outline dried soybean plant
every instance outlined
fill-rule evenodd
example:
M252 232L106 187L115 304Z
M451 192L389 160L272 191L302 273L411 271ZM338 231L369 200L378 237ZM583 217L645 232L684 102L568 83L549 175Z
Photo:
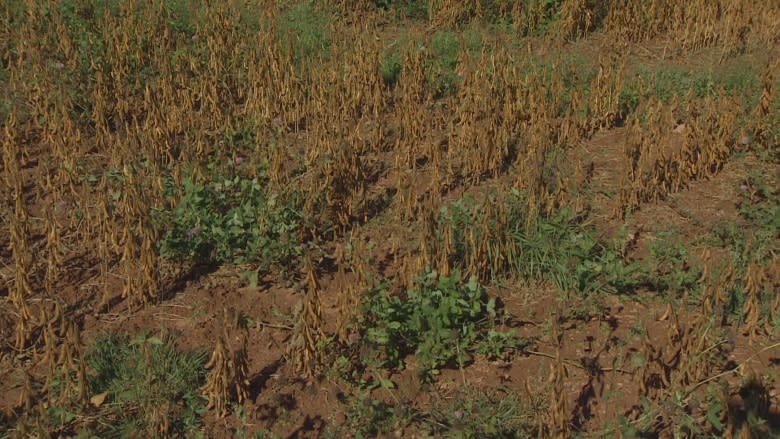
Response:
M124 273L124 287L122 293L122 298L128 298L135 303L139 303L145 305L158 299L160 288L159 268L157 262L158 258L156 246L157 233L151 223L149 207L151 203L148 191L137 168L132 163L125 163L123 170L125 185L121 198L118 203L118 210L122 215L123 219L122 230L122 256L121 261Z
M369 270L363 256L364 247L361 239L358 244L347 250L344 244L337 244L334 254L334 261L337 267L337 271L334 279L339 288L337 295L337 304L339 311L339 317L337 334L340 343L350 343L350 324L358 317L363 291L370 287L368 276Z
M706 97L700 111L693 111L692 107L700 102L693 98L690 91L686 97L686 108L679 104L677 95L668 106L652 97L638 109L630 123L629 132L626 138L625 157L628 162L628 174L624 180L619 198L620 208L631 210L646 202L657 202L685 188L694 180L709 178L718 173L725 164L736 146L735 131L738 104L720 88L716 97ZM640 122L640 114L644 114L646 122Z
M292 180L291 188L305 194L304 212L326 226L322 230L332 226L336 234L344 233L355 221L365 220L368 216L367 187L376 174L373 169L376 161L370 159L369 155L378 151L385 142L385 134L379 119L386 112L387 98L382 78L379 74L381 47L365 30L354 25L343 30L350 42L334 46L330 59L320 60L320 70L306 71L300 80L306 85L305 98L294 97L300 102L296 110L305 125L305 133L309 146L302 155L304 174L295 178L280 175L280 155L288 155L278 146L273 148L271 163L277 163L273 171L276 181ZM355 56L355 45L358 49L359 56Z
M63 402L67 400L84 404L88 403L89 397L87 379L86 368L83 358L80 335L80 331L77 324L65 318L61 319L60 331L62 335L60 350L56 363L60 368L60 373L63 378L63 383L64 387L61 392L61 398L59 402Z
M428 242L422 254L430 253L428 258L432 267L446 276L452 269L457 268L467 277L473 275L484 281L501 277L515 268L518 261L517 241L511 237L510 209L512 204L521 200L509 195L503 188L493 192L480 195L481 200L468 201L462 206L451 205L448 209L458 210L457 216L466 216L455 220L448 215L440 215L432 220L434 230L428 231ZM452 259L458 254L459 263ZM460 210L466 206L465 212ZM457 263L457 267L452 264Z
M35 294L30 281L33 275L33 262L34 258L28 210L24 188L24 179L21 173L20 159L21 145L16 136L16 117L11 113L8 123L4 126L3 141L3 156L5 184L14 198L13 213L10 217L10 243L14 264L13 285L9 290L9 299L15 310L16 314L15 346L18 351L27 347L33 328L40 323L38 317L34 315L31 306L31 300Z
M598 16L602 12L599 7L598 2L594 2L586 0L564 0L559 7L558 13L560 17L557 24L556 35L561 40L570 40L583 38L595 27Z
M486 0L433 0L428 2L427 17L431 28L441 29L460 28L476 22L490 22L496 20L509 23L511 22L515 29L524 35L531 33L544 18L546 12L547 4L544 0L519 1L507 0L490 1Z
M740 384L735 388L728 386L721 387L721 394L723 399L732 402L724 407L719 419L726 425L722 438L727 439L755 439L763 437L771 437L772 433L771 426L771 422L749 422L750 418L754 417L763 420L773 419L773 398L772 380L753 371L744 374ZM748 422L744 421L747 413Z
M247 352L248 332L246 324L241 313L232 308L224 308L221 321L222 333L218 338L210 358L205 366L209 371L206 384L200 389L208 399L207 409L216 411L217 416L222 417L226 416L228 412L228 403L243 404L247 399L249 395L248 362Z
M556 351L555 358L549 367L550 371L547 381L552 395L548 417L543 428L546 436L561 439L569 437L570 429L570 423L569 414L567 408L567 397L564 384L565 380L569 375L564 364L562 355L563 339L563 333L560 326L560 314L550 316L551 336L556 347Z
M666 313L659 319L670 322L665 339L654 345L646 332L640 354L644 359L644 363L638 370L640 389L640 394L652 400L660 400L670 395L673 389L686 388L695 388L699 382L709 376L717 367L721 366L728 347L721 330L720 322L704 314L697 314L688 321L682 321L673 306L669 304Z
M672 2L664 0L629 0L618 4L612 3L603 21L604 31L615 36L612 41L624 45L628 42L645 42L660 36L666 36L668 45L677 53L682 54L718 45L724 46L724 55L745 50L750 45L769 43L777 39L776 27L780 17L780 10L770 2L745 2L738 0L696 0L684 2Z
M742 312L744 316L743 328L747 332L752 343L757 335L761 334L763 328L760 324L762 313L760 295L763 289L764 277L763 267L754 261L751 261L747 267L744 282L745 301L742 307Z
M770 291L776 291L780 290L780 255L775 254L770 260L765 271L765 277L767 284L770 288ZM769 328L770 322L780 320L780 294L775 294L772 302L770 306L768 317L765 321L766 331L770 333Z
M447 135L447 152L445 156L447 167L445 185L450 178L465 179L467 183L474 184L487 177L496 177L505 170L513 151L511 147L517 135L518 120L511 107L514 85L520 81L515 59L508 50L500 46L490 53L481 53L478 59L472 59L466 52L465 48L461 48L457 69L462 78L455 97L454 111L449 123L451 127Z
M316 377L323 362L324 356L321 344L325 339L325 334L323 330L322 309L319 283L317 279L311 256L307 254L304 260L304 270L306 274L306 292L304 297L297 307L295 313L296 323L294 327L292 336L287 347L286 355L295 373L307 379L311 379Z
M206 368L210 370L208 375L206 384L201 388L202 393L207 397L208 401L207 409L216 410L217 416L222 417L226 416L228 412L227 404L231 399L231 394L233 390L231 379L229 352L225 346L224 337L219 337L216 342L215 347L208 362L206 364Z
M777 142L780 141L777 137L772 135L772 126L777 123L772 120L772 102L775 95L775 73L780 67L780 60L773 63L767 63L761 77L762 90L757 104L752 113L752 117L756 120L753 136L755 142L770 150L772 149L772 143L775 143L774 147L777 148Z
M714 259L711 249L705 248L702 252L701 256L702 266L702 274L699 281L702 286L701 298L702 308L701 310L703 315L710 315L722 325L727 324L728 314L728 308L730 302L729 291L735 287L739 279L735 268L730 258L720 259L722 258Z
M426 141L435 127L433 123L433 98L426 85L425 54L416 44L410 42L404 51L401 70L396 87L396 99L394 103L394 126L398 127L395 134L394 157L394 163L398 178L402 177L401 171L408 169L416 169L418 161L422 155L420 148Z
M587 138L598 130L613 128L618 119L624 117L620 112L620 91L623 87L623 79L625 75L625 58L618 58L614 57L608 58L602 55L599 59L599 71L590 83L591 91L589 95L590 102L588 108L592 111L592 115L582 123L583 132L580 137Z
M739 258L746 262L746 266L741 269L736 268L731 257L713 258L711 250L705 249L702 254L703 270L700 281L703 286L702 296L702 313L719 319L722 325L726 325L732 312L742 317L738 321L742 330L752 343L757 336L772 334L772 322L780 311L780 299L768 293L777 290L780 281L780 271L777 267L778 256L774 255L763 261L755 254L748 240L748 242ZM737 293L744 295L739 308L735 310L734 297Z

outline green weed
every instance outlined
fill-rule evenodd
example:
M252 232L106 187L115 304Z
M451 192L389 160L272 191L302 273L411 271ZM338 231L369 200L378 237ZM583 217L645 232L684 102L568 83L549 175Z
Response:
M760 170L754 170L742 184L742 197L738 204L740 216L747 220L753 225L761 229L772 230L776 232L780 229L780 189L776 183L773 185L767 180L766 173Z
M702 271L691 263L685 243L681 238L676 230L658 232L656 241L651 242L649 246L650 256L647 261L648 267L648 281L656 291L669 291L676 294L682 294L685 290L694 291L698 286L698 282Z
M751 63L741 62L734 66L730 65L726 66L715 63L707 63L693 67L676 65L640 64L630 70L620 94L620 105L623 115L629 114L635 110L640 100L646 100L652 96L664 103L670 103L674 96L681 97L686 96L690 91L694 97L700 98L716 96L721 88L726 91L745 98L744 104L745 108L753 108L760 92L759 69Z
M438 437L467 438L492 438L537 437L540 433L534 420L545 410L546 402L542 396L535 397L532 395L522 396L509 389L487 389L465 386L457 390L455 394L445 400L440 399L435 402L430 414L424 419L423 423L430 433Z
M485 337L483 329L488 327L496 316L495 301L487 296L478 281L473 277L465 284L461 283L459 271L447 276L431 272L417 279L417 285L402 294L392 294L381 286L368 291L363 307L362 325L365 329L364 343L379 354L379 366L389 368L403 368L405 356L413 353L422 375L427 378L438 373L438 369L452 365L463 366L469 359L469 354L477 342Z
M458 57L458 53L461 47L461 41L458 33L454 31L442 30L437 30L430 39L430 62L426 69L428 86L433 90L435 95L440 96L446 95L455 85L458 78L455 70L457 66Z
M366 396L362 396L353 400L346 411L346 420L344 424L330 430L325 437L343 437L349 435L354 438L378 437L380 435L389 433L395 429L402 428L409 423L411 408L399 404L395 406L389 403Z
M389 52L382 58L380 67L381 75L386 86L392 86L396 84L402 71L402 57L400 53L396 52Z
M662 432L672 437L683 437L720 438L727 434L748 437L758 437L775 438L780 437L780 425L772 420L769 408L768 381L756 376L748 376L737 389L729 389L726 383L708 385L705 392L699 392L694 396L677 389L658 401L652 401L642 396L637 416L633 420L619 415L616 424L606 431L620 431L620 437L639 437L643 438L656 437ZM730 393L738 395L733 398Z
M501 331L494 329L490 329L476 344L475 351L480 354L491 360L502 358L508 353L508 349L514 349L522 347L524 341L519 339L516 334L517 332L515 328L505 331Z
M285 43L283 48L290 50L295 64L300 68L314 60L328 57L331 44L331 36L328 26L329 16L327 12L320 9L316 2L309 0L294 2L282 15L279 23L278 38Z
M266 429L263 429L259 431L254 433L252 437L254 439L281 439L282 436L280 436Z
M325 437L342 437L345 433L357 438L377 437L406 429L419 430L436 437L471 438L479 437L490 438L533 437L539 435L538 426L535 421L545 409L547 403L542 394L523 396L507 388L484 389L469 385L458 389L446 398L439 396L434 398L430 410L424 411L412 406L410 401L400 400L392 404L366 396L360 396L352 400L346 410L346 421L341 425L329 427Z
M294 206L298 203L295 194L282 195L268 192L260 178L236 175L226 176L211 182L196 182L191 177L183 180L180 196L172 186L168 194L175 199L173 209L162 209L157 212L157 223L163 234L159 244L161 256L205 264L217 262L244 263L258 263L263 270L272 267L283 269L294 267L301 250L300 234L305 220Z
M84 408L68 405L56 405L49 407L48 413L55 427L61 431L68 431L67 425L79 426L82 437L106 436L119 437L134 437L140 432L153 436L161 435L168 436L194 433L201 428L201 416L205 411L205 402L198 391L205 379L206 351L183 352L176 350L174 341L171 337L159 338L143 332L131 339L126 335L109 334L95 340L83 358L89 371L88 387L92 403L99 412L102 421L98 424L89 422L90 417L80 416ZM60 387L60 377L54 378L51 388L55 395Z
M575 219L569 209L563 209L549 216L538 215L529 220L526 195L514 190L502 199L490 195L485 202L493 204L502 203L506 206L506 222L501 225L499 216L483 219L485 209L470 196L466 195L442 209L437 226L437 240L442 240L446 226L452 229L454 250L450 256L450 265L464 268L478 250L474 243L497 249L494 253L503 254L504 258L490 262L487 273L475 273L485 278L498 279L515 276L529 283L542 281L551 282L562 293L574 291L580 294L588 294L599 291L614 293L627 293L642 283L640 267L637 263L626 262L622 256L619 238L610 243L602 243L595 239L592 228ZM489 226L489 233L481 225L486 222ZM475 236L475 240L467 240L466 236Z
M189 0L167 0L164 6L167 13L167 25L169 29L175 33L181 34L185 36L190 36L194 35L198 25L201 24L195 12L198 12L198 6Z

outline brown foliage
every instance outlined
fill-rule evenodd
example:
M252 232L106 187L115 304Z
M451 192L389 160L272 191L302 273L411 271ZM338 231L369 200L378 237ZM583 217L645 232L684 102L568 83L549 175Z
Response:
M223 310L222 321L222 333L218 338L214 350L205 367L210 370L206 383L201 390L208 399L208 409L214 410L219 417L225 417L228 412L227 403L232 402L241 405L248 399L249 381L248 377L247 346L248 331L242 315L232 308Z

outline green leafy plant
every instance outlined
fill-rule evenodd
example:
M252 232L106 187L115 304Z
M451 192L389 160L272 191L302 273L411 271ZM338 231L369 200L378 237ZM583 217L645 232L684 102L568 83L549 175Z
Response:
M441 240L445 224L452 229L453 252L449 255L452 266L462 267L477 249L473 248L465 236L475 236L477 241L499 249L505 257L506 262L489 265L489 277L493 279L514 275L528 282L550 281L562 292L575 291L583 295L599 291L614 293L629 292L643 282L641 268L638 263L625 261L622 255L619 237L611 242L605 243L596 240L593 229L575 219L570 209L562 209L550 215L537 215L529 221L526 196L519 191L514 190L501 200L491 195L485 203L504 203L506 207L506 225L500 225L498 216L484 219L484 209L470 195L465 195L442 210L439 217L437 235ZM482 226L486 221L494 231L487 235Z
M384 82L387 86L392 86L397 82L402 70L402 59L400 54L396 52L390 52L385 55L381 62L380 68L382 77Z
M296 202L295 193L286 197L278 194L269 194L259 178L236 175L223 177L215 181L199 183L190 178L183 180L180 197L171 209L164 209L157 212L158 227L164 231L159 247L162 256L192 260L199 263L226 262L237 263L256 262L263 268L292 266L301 253L300 232L305 221L295 208ZM175 198L175 191L172 187L169 194Z
M676 230L658 232L658 238L649 244L650 256L648 262L648 282L656 289L660 291L670 291L674 293L681 293L686 290L694 291L698 286L698 281L701 275L701 270L697 267L692 265L684 242L680 239Z
M201 416L205 411L205 401L198 391L205 380L206 351L183 352L176 349L174 339L169 336L159 338L142 331L131 339L125 334L107 334L96 339L86 353L84 359L88 372L88 385L91 407L99 412L102 422L81 425L82 437L107 436L132 436L142 431L152 435L179 435L196 433L201 428ZM81 424L83 408L69 404L49 406L49 415L58 426ZM59 377L54 377L52 391L57 394L59 387Z
M773 231L777 234L780 229L780 190L775 182L774 188L768 180L764 172L760 170L755 170L745 179L741 186L742 192L742 196L738 205L740 215L751 223L757 226L761 229Z
M488 389L466 386L457 390L455 394L445 400L436 400L430 414L423 422L431 434L442 437L465 438L483 437L488 438L537 437L540 433L534 421L535 415L545 410L546 402L542 395L535 399L532 395L522 396L508 389Z
M726 66L714 63L706 63L693 70L686 66L672 64L654 65L638 64L632 71L634 78L624 85L624 91L638 94L639 80L644 84L644 98L654 97L665 103L669 103L673 96L684 96L690 91L697 97L715 96L720 86L729 91L734 91L749 98L748 105L752 104L760 90L756 84L760 84L757 67L740 63L735 66Z
M417 279L417 286L408 290L405 294L391 294L381 286L367 292L362 325L366 327L364 341L368 346L380 351L380 367L402 368L405 355L414 353L417 364L424 376L436 374L439 368L454 364L463 366L474 343L484 337L481 330L496 316L495 300L487 297L484 290L473 276L465 285L460 280L460 272L455 272L449 276L443 276L433 271Z
M518 339L516 329L513 328L506 331L500 331L495 329L491 329L477 342L475 351L492 360L500 358L511 349L518 348L518 345L523 344L522 340Z
M428 86L433 90L435 95L442 96L447 94L456 83L458 78L455 70L457 65L458 53L461 47L460 39L458 33L454 31L444 30L437 30L430 39L430 61L426 68Z
M726 383L708 385L705 392L697 392L696 397L679 389L658 400L650 400L643 396L638 407L638 413L633 420L619 415L616 425L612 424L608 431L620 431L623 437L656 437L663 432L672 437L686 437L721 438L728 432L733 435L743 434L747 437L779 437L780 426L770 420L768 390L767 383L755 376L748 376L737 389L730 389ZM730 396L731 393L737 394L737 398Z
M640 261L626 261L622 254L624 251L623 244L627 236L624 228L617 237L608 243L596 242L592 235L587 235L586 239L580 240L579 251L579 256L575 269L577 291L587 294L601 291L609 293L623 294L634 291L638 287L645 283L645 270Z
M290 48L293 59L297 66L301 67L313 59L327 56L331 43L331 38L328 26L328 14L317 6L316 2L308 0L294 2L281 16L279 23L279 39L284 42L286 46Z
M330 431L327 436L337 438L346 435L356 438L366 438L388 433L402 425L408 422L410 416L409 412L411 408L400 405L394 406L386 402L367 396L361 396L353 400L346 410L346 419L345 423Z

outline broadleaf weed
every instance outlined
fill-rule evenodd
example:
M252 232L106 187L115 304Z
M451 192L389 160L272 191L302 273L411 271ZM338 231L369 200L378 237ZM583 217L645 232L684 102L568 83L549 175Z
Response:
M181 194L170 209L159 210L156 215L158 227L164 231L159 247L161 256L205 264L216 262L245 263L258 263L264 270L273 267L283 269L293 267L301 253L300 234L305 221L297 208L296 193L284 194L269 193L260 178L235 175L208 182L197 182L190 178L182 180Z
M405 355L414 353L417 364L424 376L435 374L439 368L455 364L462 365L468 360L468 352L473 350L474 343L485 337L483 331L490 323L490 311L495 309L494 299L487 297L481 285L473 278L465 284L461 282L459 271L447 277L431 271L417 279L417 285L402 295L389 293L386 287L381 286L368 291L364 305L363 324L366 329L365 340L368 346L381 352L381 367L402 368Z

